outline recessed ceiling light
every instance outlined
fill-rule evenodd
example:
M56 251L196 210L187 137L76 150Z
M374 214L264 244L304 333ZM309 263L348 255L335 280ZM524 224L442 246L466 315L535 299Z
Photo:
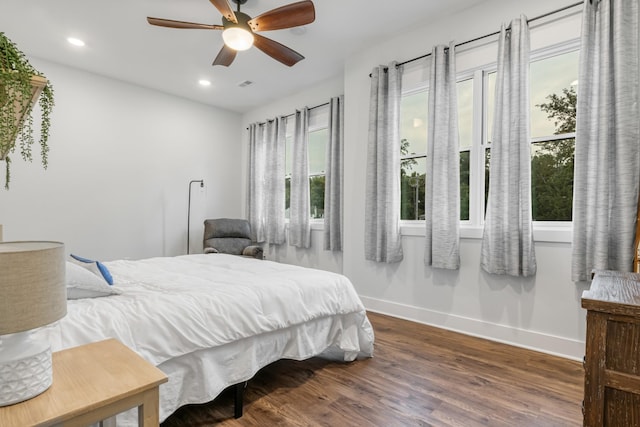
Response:
M77 38L72 37L68 37L67 40L72 45L81 47L85 46L85 42L84 41Z
M199 84L202 86L210 86L211 84L212 83L208 80L203 79L199 80Z

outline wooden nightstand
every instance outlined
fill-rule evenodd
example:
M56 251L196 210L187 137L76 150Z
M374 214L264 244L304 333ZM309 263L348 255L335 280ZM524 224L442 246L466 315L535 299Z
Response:
M138 407L139 426L152 427L159 426L159 385L167 381L166 375L114 338L93 343L53 353L53 385L43 393L27 401L0 408L0 427L51 426L62 424L66 427L77 426L85 426L107 418L134 407Z

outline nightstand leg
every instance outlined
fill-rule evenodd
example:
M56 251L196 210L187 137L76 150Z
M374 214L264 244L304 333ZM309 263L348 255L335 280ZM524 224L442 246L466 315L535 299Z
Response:
M142 427L159 427L159 388L157 387L145 392L143 396L143 404L138 407L138 425Z

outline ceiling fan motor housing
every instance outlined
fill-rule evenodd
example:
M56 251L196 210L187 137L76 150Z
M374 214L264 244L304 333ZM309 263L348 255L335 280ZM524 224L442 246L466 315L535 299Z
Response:
M250 16L242 12L235 12L235 15L238 22L237 24L229 20L223 16L222 18L222 22L225 29L235 27L239 27L244 29L252 33L254 33L248 23L251 18Z

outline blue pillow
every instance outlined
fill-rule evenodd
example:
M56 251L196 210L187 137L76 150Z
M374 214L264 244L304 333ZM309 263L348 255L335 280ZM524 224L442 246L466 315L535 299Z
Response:
M72 254L69 255L73 258L81 263L86 265L87 268L97 274L99 273L109 285L113 285L113 279L111 274L105 265L98 261L92 260ZM97 271L94 270L94 266L97 267Z

